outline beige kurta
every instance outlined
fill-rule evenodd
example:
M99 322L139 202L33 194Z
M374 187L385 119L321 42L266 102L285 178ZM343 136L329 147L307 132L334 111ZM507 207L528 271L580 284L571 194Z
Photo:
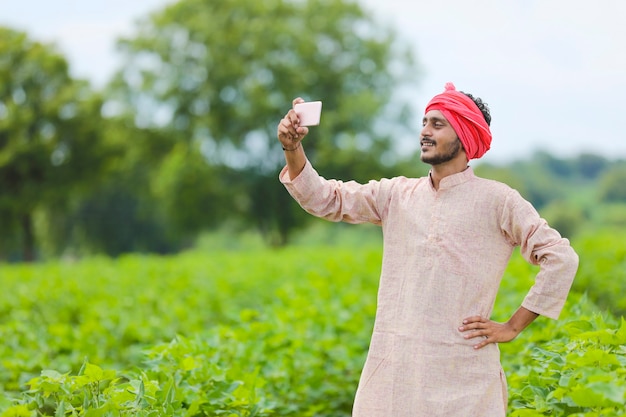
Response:
M464 318L474 315L490 317L500 282L514 247L519 245L524 258L541 267L535 283L521 304L529 310L556 319L564 304L578 266L578 257L567 241L541 219L535 209L514 190L501 183L476 177L471 168L443 179L437 192L428 177L413 179L400 177L362 184L323 179L308 162L301 174L291 182L286 168L281 172L280 179L290 193L308 213L330 220L354 223L370 222L383 227L384 250L376 316L371 343L356 395L353 412L353 417L465 417L498 417L506 414L506 383L496 343L475 351L476 340L466 340L458 330Z

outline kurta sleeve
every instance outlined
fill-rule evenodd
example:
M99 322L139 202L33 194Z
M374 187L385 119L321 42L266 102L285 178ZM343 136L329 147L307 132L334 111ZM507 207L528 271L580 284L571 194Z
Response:
M295 179L291 180L286 167L279 173L279 178L293 198L299 203L304 210L313 215L333 222L362 223L367 222L380 225L382 221L381 199L386 199L381 194L381 181L371 181L366 184L361 184L354 181L345 182L337 180L329 180L319 176L308 160L303 170Z
M513 245L520 246L521 255L530 263L539 266L540 270L535 279L535 283L523 301L522 306L531 311L554 319L558 318L566 300L578 268L579 258L567 239L563 238L542 219L532 205L521 197L517 191L511 190L503 205L501 228Z

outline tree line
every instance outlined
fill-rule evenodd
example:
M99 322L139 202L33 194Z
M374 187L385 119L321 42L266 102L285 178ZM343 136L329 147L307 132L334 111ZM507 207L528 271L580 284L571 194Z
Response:
M480 165L477 169L478 174L505 182L514 187L537 208L540 214L563 235L570 238L581 233L595 233L601 230L611 230L626 237L626 159L609 159L600 155L585 153L570 158L559 158L542 151L537 151L528 158L515 161L503 166L488 164Z
M415 60L391 28L379 26L360 6L348 1L264 1L230 0L215 2L182 0L141 19L131 37L117 40L122 63L105 87L97 92L87 82L71 78L67 61L52 44L44 44L8 27L0 31L0 258L34 259L42 255L56 256L69 252L118 254L131 251L173 252L189 245L200 232L228 225L235 230L255 227L271 245L286 244L292 230L303 222L293 202L277 184L276 176L283 156L275 138L276 123L297 95L310 99L323 97L327 108L333 109L316 133L329 140L310 142L311 155L324 155L327 165L341 173L384 173L389 167L381 162L378 154L389 151L392 134L407 128L406 104L390 99L399 85L415 82ZM395 131L383 131L375 126L383 117L395 126Z
M103 89L95 90L88 82L71 77L68 62L53 44L44 44L17 30L0 27L0 260L28 260L72 254L102 253L113 256L134 251L171 253L192 245L201 232L227 228L233 232L255 228L270 245L285 245L294 231L311 221L276 181L284 157L275 136L276 124L296 96L324 100L323 123L307 137L307 153L325 176L358 180L397 175L416 176L427 172L416 154L399 151L393 140L416 128L410 105L397 92L417 82L419 71L409 45L390 27L383 26L357 4L350 1L228 0L217 2L181 0L140 19L132 35L117 42L122 63ZM520 167L484 167L484 172L518 183L536 203L554 203L554 190L545 189L544 173L556 178L569 178L581 174L581 180L598 179L605 174L606 201L623 201L624 178L619 163L592 156L581 158L582 167L544 155L545 164L535 160L530 176L519 174Z

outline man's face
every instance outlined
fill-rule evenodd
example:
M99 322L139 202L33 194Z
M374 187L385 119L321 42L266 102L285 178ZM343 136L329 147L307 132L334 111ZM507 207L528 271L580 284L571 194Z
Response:
M425 163L432 165L436 165L445 163L459 157L463 151L461 143L455 131L439 110L431 110L424 116L422 125L420 145L421 143L421 160Z

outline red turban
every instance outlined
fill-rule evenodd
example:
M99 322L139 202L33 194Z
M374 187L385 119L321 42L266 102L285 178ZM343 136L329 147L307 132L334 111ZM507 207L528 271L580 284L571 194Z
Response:
M482 157L487 150L489 150L492 138L489 126L486 121L482 113L474 101L466 95L460 92L456 91L455 87L451 82L445 84L445 91L432 99L426 107L425 113L431 110L439 110L451 125L459 138L465 150L468 159L476 159Z

